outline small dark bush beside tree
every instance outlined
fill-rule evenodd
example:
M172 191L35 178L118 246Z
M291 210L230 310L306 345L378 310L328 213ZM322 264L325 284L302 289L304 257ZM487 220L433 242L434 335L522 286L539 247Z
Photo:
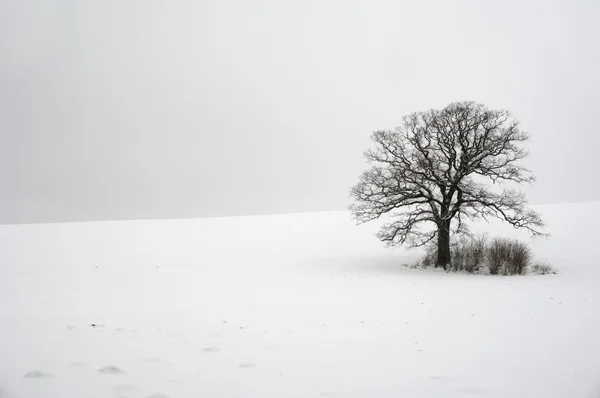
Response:
M479 237L471 238L461 237L456 244L451 246L451 250L452 260L450 265L452 270L457 271L465 271L469 273L478 272L483 264L485 259L486 251L487 236L483 235Z
M557 273L555 269L550 265L546 263L540 262L536 262L531 268L531 273L540 275L555 274Z
M531 251L527 244L516 240L496 238L490 242L487 252L487 257L488 267L491 274L514 275L524 274L531 261Z
M481 236L473 237L461 236L451 247L452 261L447 270L471 273L488 273L494 275L523 275L529 270L535 274L543 274L556 273L552 267L544 263L537 263L531 267L532 253L528 244L515 239L495 238L489 241L486 235ZM435 246L429 245L421 263L424 268L435 264Z

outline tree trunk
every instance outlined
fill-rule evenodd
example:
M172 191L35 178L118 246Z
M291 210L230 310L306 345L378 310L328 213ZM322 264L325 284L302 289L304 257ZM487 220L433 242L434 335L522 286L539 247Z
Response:
M446 270L451 261L450 246L450 220L447 221L441 221L438 226L438 244L437 259L436 263L435 268L442 267Z

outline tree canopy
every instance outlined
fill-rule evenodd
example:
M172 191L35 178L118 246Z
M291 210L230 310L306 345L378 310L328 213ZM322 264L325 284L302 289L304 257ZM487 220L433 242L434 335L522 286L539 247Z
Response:
M355 200L350 209L357 221L362 223L376 219L388 213L394 217L394 221L384 224L377 237L391 245L402 244L418 247L438 239L438 266L445 266L450 261L449 238L451 233L467 233L466 220L500 218L514 227L527 229L534 235L541 235L544 224L538 213L527 208L527 201L523 193L505 186L507 182L528 183L536 180L531 172L520 163L529 154L523 146L531 136L519 128L519 123L507 110L492 110L476 102L455 102L441 109L413 113L404 117L401 125L393 130L377 130L371 135L376 147L364 153L371 167L363 173L357 185L352 188L351 195ZM502 189L491 189L492 184Z

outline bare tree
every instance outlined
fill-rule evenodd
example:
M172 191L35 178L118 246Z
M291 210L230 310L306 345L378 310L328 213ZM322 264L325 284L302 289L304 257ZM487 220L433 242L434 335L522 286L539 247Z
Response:
M390 245L405 244L416 248L437 240L437 256L436 267L445 267L451 262L450 245L450 233L467 233L466 220L494 217L500 218L516 228L528 229L534 236L542 234L543 221L537 213L527 208L525 195L504 185L508 182L524 183L534 181L534 175L519 163L529 154L520 146L529 140L529 135L519 129L519 124L507 110L493 110L474 102L456 102L442 109L413 113L404 117L402 125L391 131L376 131L371 135L376 147L364 153L371 166L350 192L356 202L349 207L359 224L377 219L387 213L395 217L394 221L384 225L378 234L379 238ZM498 191L492 190L489 183L497 184L504 189Z

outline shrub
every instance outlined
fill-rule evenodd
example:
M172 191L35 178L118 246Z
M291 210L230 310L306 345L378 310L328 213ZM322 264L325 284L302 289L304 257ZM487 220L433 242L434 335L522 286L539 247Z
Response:
M527 269L531 262L532 256L531 249L526 243L514 240L511 244L510 258L505 268L505 274L515 275L522 274L526 273Z
M434 265L437 259L437 246L435 245L429 245L425 248L426 252L426 253L421 262L423 268L428 267Z
M487 235L484 235L474 238L461 237L451 248L451 254L452 262L450 268L454 271L465 271L471 273L478 272L483 264L483 260L485 259L485 253L487 241Z
M487 270L490 274L513 275L525 274L530 266L532 256L530 248L526 243L513 239L498 238L488 241L487 236L469 237L462 235L451 244L451 256L452 260L449 271L464 271L470 273L482 273ZM426 252L420 263L423 268L434 265L437 258L437 248L434 243L425 248ZM531 273L540 274L556 273L552 267L544 263L537 263L531 268Z
M486 256L487 258L487 263L490 274L495 275L499 273L503 265L504 260L508 257L506 241L502 239L495 238L490 244L488 248Z
M555 274L556 274L556 270L550 265L546 263L538 262L531 267L531 273L540 275Z
M490 274L515 275L524 274L531 260L531 250L527 244L516 240L503 239L499 238L494 238L487 249L487 263Z

